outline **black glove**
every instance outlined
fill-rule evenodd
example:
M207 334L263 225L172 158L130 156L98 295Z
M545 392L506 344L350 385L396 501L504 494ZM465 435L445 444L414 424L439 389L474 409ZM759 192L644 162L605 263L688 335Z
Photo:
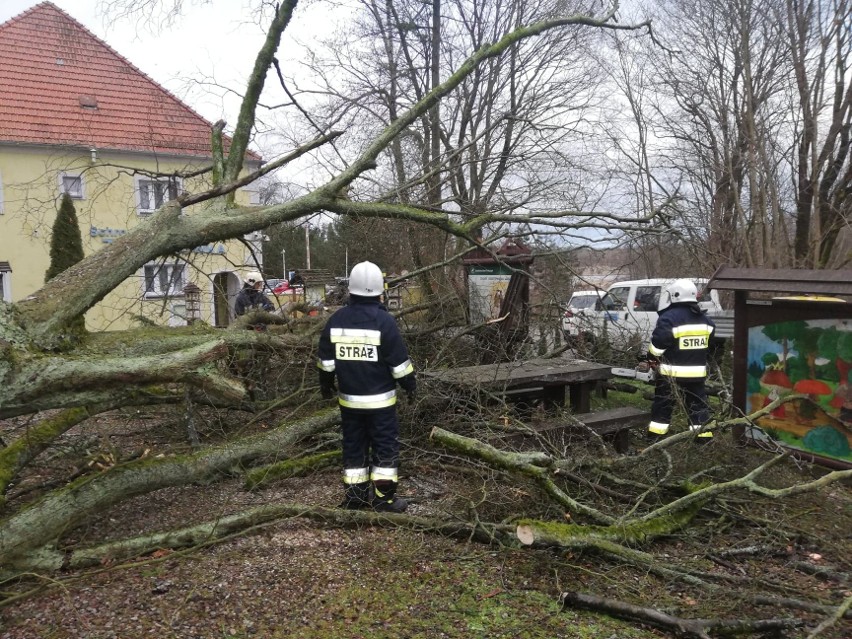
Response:
M408 403L413 403L416 398L416 390L417 388L416 379L413 373L402 378L399 382L400 385L405 392Z
M337 390L335 383L335 373L322 370L323 369L318 369L318 378L322 399L332 399L335 395Z

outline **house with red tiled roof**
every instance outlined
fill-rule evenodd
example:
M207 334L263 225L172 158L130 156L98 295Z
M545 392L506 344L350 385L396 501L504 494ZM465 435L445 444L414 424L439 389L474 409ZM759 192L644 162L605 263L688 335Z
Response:
M43 2L0 25L0 299L15 302L41 287L48 266L51 227L63 192L73 197L87 255L144 221L146 217L180 192L197 192L208 186L205 169L211 165L211 124L54 4ZM98 329L125 328L136 315L160 323L182 324L187 313L183 290L190 283L202 290L201 319L217 325L228 324L243 270L257 270L256 258L238 241L201 247L150 263L87 314L87 326ZM261 157L249 151L245 160L249 169L259 167ZM237 198L247 204L253 194L242 191Z

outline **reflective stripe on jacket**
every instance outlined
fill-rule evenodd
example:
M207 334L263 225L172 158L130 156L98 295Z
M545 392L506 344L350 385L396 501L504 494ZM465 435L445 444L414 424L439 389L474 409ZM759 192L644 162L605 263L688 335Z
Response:
M652 335L649 354L660 360L658 370L659 374L675 378L692 379L707 377L707 356L715 324L700 308L696 303L673 304L660 312L657 323Z
M338 400L342 407L358 409L380 409L396 404L396 383L412 392L416 386L414 370L401 335L394 319L375 298L362 298L352 295L350 304L334 313L327 323L320 337L317 364L321 375L336 376L339 388Z

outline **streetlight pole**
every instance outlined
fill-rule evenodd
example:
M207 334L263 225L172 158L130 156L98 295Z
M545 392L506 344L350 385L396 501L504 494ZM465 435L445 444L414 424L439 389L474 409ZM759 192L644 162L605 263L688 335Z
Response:
M283 271L282 279L288 280L288 274L286 268L286 250L282 248L282 273Z
M306 221L305 228L305 232L306 254L306 267L309 271L311 268L310 244L309 229L309 225Z

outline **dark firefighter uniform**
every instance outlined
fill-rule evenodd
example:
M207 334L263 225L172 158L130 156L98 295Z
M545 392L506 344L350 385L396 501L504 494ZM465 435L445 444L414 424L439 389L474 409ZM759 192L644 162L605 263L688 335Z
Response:
M411 397L416 389L415 373L405 345L394 319L381 304L378 298L351 295L349 304L333 314L324 328L319 341L318 360L320 383L324 398L333 396L335 375L339 386L338 399L341 411L343 440L344 483L346 487L345 507L361 507L371 505L377 509L397 510L405 508L405 502L395 497L398 478L399 455L398 422L396 412L396 387L398 383ZM369 497L371 481L375 497Z
M652 360L658 361L655 394L652 406L649 435L665 435L669 429L675 401L681 396L686 405L691 430L698 432L709 419L705 382L707 375L707 361L715 325L700 308L696 302L675 303L661 311L651 339L649 354ZM698 437L712 437L712 432L703 432Z
M253 310L260 309L269 312L273 311L275 307L265 294L251 286L246 285L240 291L236 297L235 306L235 316L241 316Z

